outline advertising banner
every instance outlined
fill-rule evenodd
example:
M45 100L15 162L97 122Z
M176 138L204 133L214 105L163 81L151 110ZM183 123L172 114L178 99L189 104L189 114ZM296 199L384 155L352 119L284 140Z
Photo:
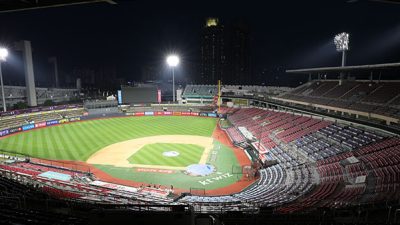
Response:
M159 105L161 102L161 91L159 88L157 91L157 98Z
M173 112L173 115L176 116L181 116L181 112Z
M59 123L60 124L69 122L69 119L65 119L67 118L63 119L62 119L58 121Z
M184 116L190 116L192 114L189 112L182 112L181 115Z
M22 128L20 127L15 127L17 128L13 128L9 129L9 132L10 134L22 131Z
M122 94L121 90L118 90L117 92L117 96L118 104L121 105L122 103Z
M156 116L160 116L164 115L164 112L160 111L156 112L155 113Z
M143 116L146 114L143 112L138 112L134 113L134 116Z
M217 117L217 114L215 113L208 113L208 116L211 117Z
M36 123L35 126L35 128L46 127L46 122L39 122L41 123Z
M145 115L148 116L153 116L154 114L154 112L145 112Z
M7 129L5 130L1 130L0 133L0 137L5 136L9 134L9 130Z
M59 124L59 121L57 120L49 120L51 121L47 121L46 124L47 126L56 125L54 124Z
M191 112L191 115L194 116L199 116L199 113L195 112Z
M172 115L172 112L166 111L165 110L164 115Z
M201 112L200 111L199 116L208 116L208 114L203 112Z
M72 122L76 121L80 121L82 119L79 117L72 117L74 118L70 118L69 121Z
M26 124L28 125L23 125L22 128L23 131L29 130L35 128L35 125L33 124Z

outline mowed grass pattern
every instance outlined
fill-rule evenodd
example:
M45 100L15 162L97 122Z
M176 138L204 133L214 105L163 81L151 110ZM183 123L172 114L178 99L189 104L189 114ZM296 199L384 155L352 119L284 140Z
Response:
M157 117L126 117L78 122L45 128L30 131L4 138L0 140L0 149L28 155L34 157L63 160L74 160L85 161L94 153L100 149L111 144L136 138L159 135L193 135L206 136L210 137L216 125L216 119L212 118L192 117L177 116Z
M148 144L144 146L138 151L127 159L132 164L158 165L166 166L181 167L185 167L192 164L196 164L199 162L205 147L200 146L191 144L160 143L153 144ZM163 155L163 152L174 151L179 153L179 155L175 157L168 157Z

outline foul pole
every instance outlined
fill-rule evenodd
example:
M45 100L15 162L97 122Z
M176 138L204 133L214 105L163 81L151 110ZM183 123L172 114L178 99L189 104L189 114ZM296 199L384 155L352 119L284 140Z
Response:
M218 113L220 113L220 105L221 91L221 82L222 81L218 80L218 97L217 101L218 109Z

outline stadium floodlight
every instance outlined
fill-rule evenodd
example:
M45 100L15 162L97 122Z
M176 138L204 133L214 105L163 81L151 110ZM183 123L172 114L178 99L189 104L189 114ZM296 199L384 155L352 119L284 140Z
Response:
M2 73L1 64L4 60L5 62L8 55L8 50L6 48L2 47L0 47L0 77L1 89L2 97L3 111L6 112L6 105L5 98L4 87Z
M172 70L173 87L173 102L175 102L175 85L174 72L174 68L179 64L179 60L180 61L178 56L176 55L169 55L167 58L167 63Z
M350 50L349 49L349 34L345 32L344 32L337 34L334 38L334 43L338 52L342 52L342 66L345 66L346 62L346 51Z
M341 32L343 33L337 34L334 38L334 42L336 46L337 51L345 51L349 50L349 34L345 32Z
M8 50L6 48L2 47L0 47L0 61L6 61L7 55L8 57Z
M167 64L171 67L176 67L179 63L179 57L176 55L171 55L167 57Z

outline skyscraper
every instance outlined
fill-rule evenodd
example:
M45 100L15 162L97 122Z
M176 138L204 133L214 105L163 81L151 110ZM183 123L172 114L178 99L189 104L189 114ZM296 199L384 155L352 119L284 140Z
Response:
M223 79L226 60L225 52L224 50L225 46L224 39L224 28L219 22L218 18L207 18L206 23L202 30L201 49L201 69L200 78L198 82L205 84L216 84L219 79Z
M232 23L225 27L220 22L217 18L207 18L202 31L201 56L201 74L200 79L196 82L206 84L216 84L219 79L225 84L247 84L252 83L250 63L250 32L248 26L241 20Z
M251 75L250 46L250 35L249 27L242 20L238 20L231 25L226 31L227 35L226 46L226 52L225 52L227 60L225 72L226 76L225 83L236 84L246 84L253 83Z

